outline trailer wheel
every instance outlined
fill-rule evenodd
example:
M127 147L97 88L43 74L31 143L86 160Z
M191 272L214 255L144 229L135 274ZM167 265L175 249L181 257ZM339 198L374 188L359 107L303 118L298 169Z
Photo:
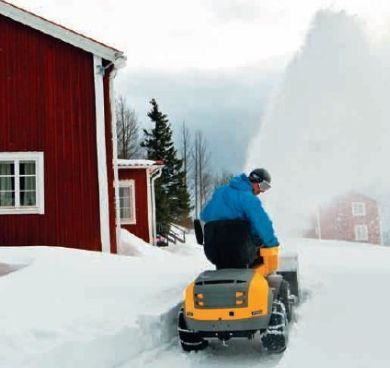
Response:
M191 330L189 330L187 326L185 321L183 308L181 308L179 313L178 320L178 329L180 342L182 347L183 351L187 352L196 351L194 352L200 351L204 349L208 346L208 342L202 338L198 332Z

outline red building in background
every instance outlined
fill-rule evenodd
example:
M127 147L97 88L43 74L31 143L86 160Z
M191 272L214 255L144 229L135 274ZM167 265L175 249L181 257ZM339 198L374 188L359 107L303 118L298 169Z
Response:
M116 161L116 129L114 116L113 81L117 69L124 65L125 58L122 52L0 0L0 209L0 246L47 245L70 247L116 253L117 236L115 202L115 191L119 191Z
M161 161L141 160L118 160L119 176L119 192L120 214L121 227L126 229L133 234L147 242L153 244L156 242L156 217L155 204L154 181L160 177L163 166Z
M377 201L369 197L356 192L350 192L334 199L330 204L321 206L313 223L312 229L306 233L306 237L311 237L323 239L370 243L375 244L382 244L381 235L380 216L379 205Z

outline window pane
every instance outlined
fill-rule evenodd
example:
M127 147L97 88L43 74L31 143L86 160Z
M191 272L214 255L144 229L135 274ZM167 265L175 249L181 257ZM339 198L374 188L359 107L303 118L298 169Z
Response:
M120 209L120 215L121 219L126 220L130 220L131 218L131 212L130 208L126 207L124 207Z
M23 190L34 191L36 190L36 177L34 176L32 177L20 177L20 190L23 191Z
M119 200L120 204L120 214L121 220L131 221L135 221L133 210L134 201L133 194L134 187L131 183L130 185L126 184L126 186L123 186L119 188L119 192L120 196Z
M15 189L15 178L13 177L0 177L0 191L14 191Z
M14 163L13 162L9 162L3 161L1 162L0 163L0 176L7 175L13 176L15 173Z
M352 205L352 214L355 216L365 216L365 203L361 202L353 202Z
M125 207L122 209L123 213L123 218L126 219L131 219L131 213L130 208L126 207Z
M15 192L10 192L0 191L0 207L4 207L15 206Z
M34 191L21 191L20 194L20 205L23 206L36 206L37 202L36 201L36 192Z
M130 198L125 198L127 197L120 199L122 200L121 203L121 207L130 207Z
M22 161L21 160L19 169L20 171L20 175L34 175L36 174L36 170L35 163L34 161Z
M119 193L120 197L129 197L130 188L126 187L120 187L119 189Z

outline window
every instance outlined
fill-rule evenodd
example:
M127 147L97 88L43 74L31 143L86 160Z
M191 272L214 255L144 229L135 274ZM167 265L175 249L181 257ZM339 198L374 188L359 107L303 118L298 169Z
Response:
M18 153L0 153L0 215L5 214L44 214L44 183L43 160L43 152L20 152Z
M355 228L355 240L358 241L368 241L368 230L367 225L356 225Z
M366 210L365 203L363 202L353 202L352 205L352 212L353 216L365 216L366 214Z
M135 203L135 184L133 179L128 181L121 181L119 187L120 216L121 222L123 224L136 224Z

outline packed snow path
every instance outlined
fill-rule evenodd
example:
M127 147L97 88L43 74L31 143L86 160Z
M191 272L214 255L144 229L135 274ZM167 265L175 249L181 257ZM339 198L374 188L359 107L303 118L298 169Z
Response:
M296 322L291 325L289 348L282 356L268 355L262 352L258 340L240 340L229 342L227 348L219 342L212 343L207 350L197 354L182 353L176 334L176 313L185 285L204 269L212 267L207 262L200 247L191 242L184 246L161 250L138 244L128 251L131 257L121 257L64 249L44 248L0 249L0 262L7 271L0 278L0 368L100 368L175 367L278 367L305 368L388 367L390 363L388 340L390 297L387 292L390 281L390 249L384 247L327 241L322 242L297 239L285 241L283 245L285 249L298 251L300 259L300 271L303 300L296 312Z
M306 368L388 367L390 363L390 353L388 347L388 332L390 325L390 318L387 312L390 307L390 296L387 291L390 280L390 249L378 246L326 241L322 242L297 239L285 242L285 248L298 251L300 258L300 271L302 291L302 301L296 312L296 320L290 327L290 341L288 349L282 356L268 355L262 352L258 339L250 341L244 340L230 341L226 347L219 342L212 343L206 351L189 354L181 352L177 338L170 343L151 351L144 352L139 358L125 364L119 368L156 367L196 367L200 366L215 367L292 367Z

